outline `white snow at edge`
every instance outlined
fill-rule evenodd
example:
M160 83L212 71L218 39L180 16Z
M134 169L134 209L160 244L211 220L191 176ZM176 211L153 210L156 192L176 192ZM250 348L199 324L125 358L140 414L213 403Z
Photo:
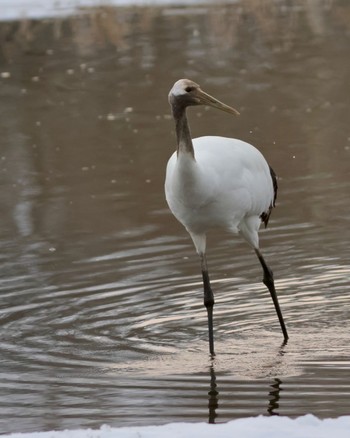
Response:
M221 424L191 423L175 423L159 426L129 427L114 428L105 425L98 429L84 429L27 433L16 433L2 436L2 438L114 438L191 438L195 437L206 438L231 438L235 437L244 438L329 438L333 437L340 438L350 438L350 415L333 419L319 419L312 415L306 415L295 419L276 416L268 417L262 416L251 418L244 418Z

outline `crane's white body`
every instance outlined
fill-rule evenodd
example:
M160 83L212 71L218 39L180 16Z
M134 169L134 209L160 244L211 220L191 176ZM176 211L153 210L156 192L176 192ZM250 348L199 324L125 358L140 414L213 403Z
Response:
M247 143L236 139L213 136L206 136L193 139L194 157L189 153L183 151L175 152L170 158L167 164L165 186L166 199L173 214L185 227L191 236L199 254L205 253L206 239L206 232L212 227L222 227L235 233L240 232L250 245L255 248L259 248L258 232L261 222L260 215L268 210L273 203L274 195L274 189L269 166L261 153L254 147Z

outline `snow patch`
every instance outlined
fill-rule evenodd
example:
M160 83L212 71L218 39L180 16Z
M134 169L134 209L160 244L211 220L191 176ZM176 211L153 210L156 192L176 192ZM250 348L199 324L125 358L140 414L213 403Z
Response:
M8 435L2 435L2 438L121 438L191 438L195 437L208 438L218 437L223 438L241 437L249 438L329 438L333 436L340 438L349 438L350 424L350 416L321 420L312 415L308 415L294 419L276 416L268 417L261 416L252 418L244 418L221 424L193 423L175 423L159 426L131 427L114 428L106 425L97 430L85 429L29 433L16 433Z

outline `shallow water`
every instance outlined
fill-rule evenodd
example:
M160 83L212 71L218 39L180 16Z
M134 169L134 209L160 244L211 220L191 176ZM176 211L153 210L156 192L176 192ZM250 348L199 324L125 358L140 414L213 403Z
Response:
M221 422L245 416L274 414L294 416L311 413L323 418L350 414L350 356L349 335L350 283L349 212L350 96L349 21L350 5L341 1L245 1L229 5L110 8L82 10L79 16L1 23L0 82L0 193L2 208L0 227L1 266L0 321L0 432L96 427L104 423L115 426L157 424L175 421L202 421ZM175 146L174 130L166 97L173 81L186 76L200 83L205 90L241 111L239 120L206 108L192 109L189 114L193 136L214 134L239 137L259 147L279 176L279 198L267 230L261 232L261 247L275 274L276 284L291 340L284 346L272 303L261 281L261 270L255 255L240 238L216 231L208 237L208 259L216 300L215 314L216 358L212 363L208 355L206 313L203 306L199 262L187 233L168 212L163 193L164 167Z

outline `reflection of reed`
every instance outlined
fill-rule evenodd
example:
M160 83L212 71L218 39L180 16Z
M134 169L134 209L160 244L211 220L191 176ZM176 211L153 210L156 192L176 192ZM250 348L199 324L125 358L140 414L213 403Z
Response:
M333 0L317 0L307 1L301 0L291 3L286 1L277 3L272 1L250 0L246 0L235 7L230 6L210 9L208 15L208 26L216 37L216 43L220 43L220 47L233 48L239 44L241 35L245 33L249 34L253 40L255 34L259 34L259 40L256 39L258 49L261 50L265 45L276 52L288 52L293 46L293 42L302 22L307 25L313 35L325 34L327 30L324 26L324 22L323 17L324 13L329 11L334 2Z
M141 33L147 32L152 39L152 44L156 45L158 34L157 29L165 15L170 32L176 32L179 27L179 20L188 22L193 31L187 33L186 38L189 46L195 34L200 38L210 39L211 46L232 49L239 45L243 35L247 32L253 40L256 34L260 37L255 40L259 51L265 46L274 51L289 51L293 46L294 37L305 23L312 35L325 35L327 31L322 15L331 11L335 21L344 24L344 17L350 15L350 5L345 5L335 0L315 0L306 2L299 0L291 4L286 0L280 2L255 0L246 0L242 3L223 5L214 4L205 6L206 19L204 29L196 29L197 24L196 15L192 10L190 15L191 23L186 15L176 13L180 8L162 7L107 7L83 9L81 14L65 18L60 17L38 21L23 19L19 22L0 23L0 40L2 55L8 59L14 56L18 50L25 51L28 47L45 36L47 44L50 40L73 41L73 47L80 55L90 55L110 46L120 49L130 47L130 38L139 38ZM170 14L163 14L168 10Z
M123 9L120 9L104 7L105 8L95 8L87 10L84 15L74 17L71 22L71 30L75 46L79 53L83 55L90 54L101 48L111 45L117 48L122 48L127 47L127 43L126 38L129 33L133 31L133 27L129 20L132 14ZM143 17L142 23L144 30L147 30L147 20L148 14L146 13Z

